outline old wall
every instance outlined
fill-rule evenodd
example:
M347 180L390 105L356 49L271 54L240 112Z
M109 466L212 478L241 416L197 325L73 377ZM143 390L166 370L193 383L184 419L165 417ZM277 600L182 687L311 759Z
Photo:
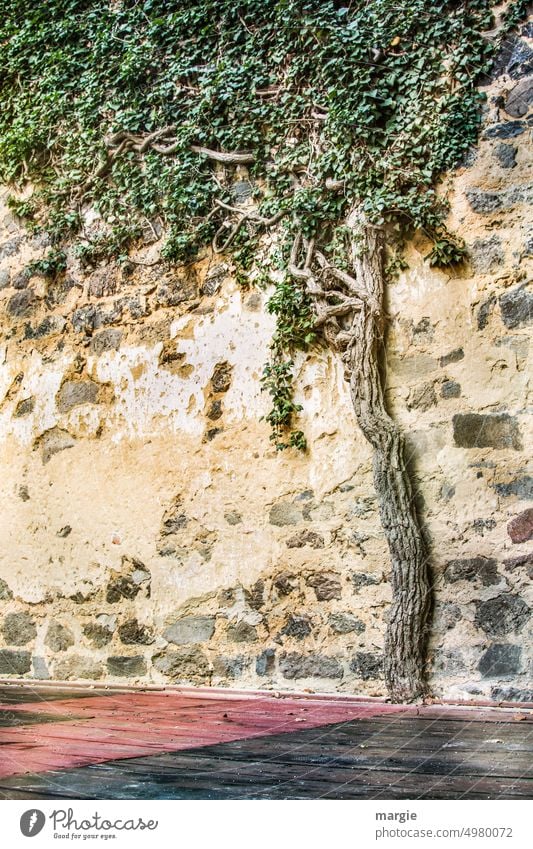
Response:
M24 272L29 261L44 255L46 243L25 233L8 212L5 192L0 214L0 284L2 339L0 346L1 527L0 534L0 676L117 682L186 683L383 695L382 664L383 636L390 597L388 553L380 527L372 481L370 451L357 428L339 363L323 350L298 361L297 388L310 451L275 453L262 418L269 406L258 385L273 325L263 306L269 293L238 288L229 265L209 257L187 271L138 266L129 274L105 266L85 274L72 257L67 273L53 280ZM436 601L431 638L431 683L436 696L531 699L529 611L533 562L527 542L533 534L532 477L526 468L532 428L528 419L528 331L532 299L526 276L533 238L527 228L530 154L527 138L527 41L521 41L505 62L504 72L490 88L485 127L479 146L451 178L452 204L450 227L464 236L471 250L471 265L453 274L430 270L424 260L430 246L421 239L409 247L409 268L388 291L387 382L390 404L408 435L410 456L431 548ZM157 244L140 253L149 262Z

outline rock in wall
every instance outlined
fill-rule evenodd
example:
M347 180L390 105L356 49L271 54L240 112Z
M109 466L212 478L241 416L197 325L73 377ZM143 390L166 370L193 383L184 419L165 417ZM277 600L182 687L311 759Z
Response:
M388 553L379 522L368 447L358 430L339 363L324 350L298 359L296 384L309 453L275 452L263 417L269 406L259 384L273 325L264 307L268 292L241 289L232 277L230 263L208 256L190 268L165 271L158 266L100 267L88 272L70 256L67 271L51 279L27 271L28 263L46 253L45 239L27 234L7 210L5 191L0 214L0 435L2 448L0 558L0 677L201 684L383 695L382 664L383 638L390 598ZM430 269L424 259L430 245L420 236L408 249L409 268L389 288L386 378L389 404L408 435L409 453L431 552L435 600L430 649L430 682L437 696L518 700L532 698L530 639L533 515L533 474L527 465L532 430L528 418L528 334L533 297L526 278L533 242L528 226L528 107L533 86L527 73L528 41L514 40L487 91L486 123L478 146L447 180L451 194L450 228L467 239L470 264L446 273Z

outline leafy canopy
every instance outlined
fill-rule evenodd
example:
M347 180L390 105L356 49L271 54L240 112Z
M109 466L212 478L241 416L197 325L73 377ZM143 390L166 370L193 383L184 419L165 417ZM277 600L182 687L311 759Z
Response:
M444 228L445 203L435 193L438 176L462 157L475 140L480 120L478 78L488 67L494 45L482 33L493 25L491 0L124 0L52 0L31 5L25 0L3 0L0 24L0 180L20 186L29 182L35 187L32 196L13 204L17 212L52 235L54 247L48 265L62 269L61 246L77 239L79 257L88 263L123 255L148 223L166 233L162 256L170 262L188 262L223 229L228 213L217 201L235 206L235 166L221 167L199 150L248 152L257 214L266 220L285 210L284 227L315 236L342 266L343 240L342 221L356 203L373 223L393 223L399 238L413 228L422 228L436 244L430 260L435 263L457 260L462 252ZM287 327L297 327L295 343L305 346L312 338L309 303L281 286L270 309L283 319L274 346L275 360L291 345ZM245 273L253 261L248 224L237 233L232 246ZM83 210L89 205L99 213L99 230L83 234ZM142 140L164 128L170 128L162 142L142 146ZM137 147L115 141L128 132L138 139ZM281 396L289 378L281 368Z

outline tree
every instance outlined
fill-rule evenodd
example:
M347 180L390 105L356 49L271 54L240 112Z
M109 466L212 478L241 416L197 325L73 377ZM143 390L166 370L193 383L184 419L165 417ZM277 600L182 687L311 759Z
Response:
M269 308L278 321L263 382L274 402L268 417L277 448L306 448L304 433L293 428L299 408L292 399L292 352L322 341L341 356L359 425L374 451L374 477L383 527L391 555L393 600L386 634L386 680L393 700L409 700L425 694L424 659L430 596L427 554L405 463L402 434L386 410L380 368L385 329L384 292L387 278L402 266L401 247L415 230L422 230L434 245L427 259L433 266L461 262L465 248L445 228L446 199L437 192L440 175L463 157L477 137L483 97L476 86L496 48L491 0L305 0L51 0L28 11L22 0L6 0L0 28L0 180L34 187L31 196L12 200L12 206L34 229L49 232L53 244L40 269L52 276L65 268L65 246L72 244L81 262L89 266L113 258L128 264L128 252L146 227L166 231L160 262L186 264L206 250L231 253L239 282L275 282ZM83 215L89 207L100 214L99 226L88 234ZM240 202L235 196L235 169L250 196ZM512 4L509 25L515 22L525 4Z

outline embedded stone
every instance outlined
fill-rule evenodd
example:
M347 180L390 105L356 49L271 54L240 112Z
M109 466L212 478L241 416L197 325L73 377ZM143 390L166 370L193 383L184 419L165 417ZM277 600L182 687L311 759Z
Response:
M162 652L153 657L153 667L172 681L177 681L199 683L204 683L210 679L210 670L208 661L205 655L197 648L183 649Z
M251 660L241 655L233 657L221 656L216 656L213 660L213 673L220 677L232 679L240 677L246 668L251 662Z
M464 352L463 348L458 348L453 350L447 354L439 357L439 366L444 367L452 363L460 361L464 358Z
M6 581L0 578L0 600L4 601L9 600L13 598L13 594Z
M241 180L232 184L231 188L231 192L236 202L242 203L248 199L252 196L253 188L252 184L246 180Z
M490 127L484 132L484 139L503 138L513 138L525 132L525 124L521 121L509 121L507 122L497 124Z
M66 627L57 622L52 622L49 626L45 639L45 644L54 652L63 652L75 644L74 636L69 628Z
M279 668L283 677L290 680L306 678L322 678L337 679L343 677L343 670L341 665L336 658L317 654L307 655L292 652L290 653L283 653L280 658Z
M529 110L529 106L533 103L533 75L517 83L509 93L506 99L504 108L507 113L513 117L520 118L526 115Z
M522 689L515 687L491 687L491 698L497 701L522 702L533 702L533 689Z
M217 399L217 400L212 401L206 413L206 417L213 421L217 420L222 417L223 411L222 404L221 400Z
M291 614L286 621L281 631L281 634L298 639L303 639L311 633L312 627L310 620L307 616L303 616Z
M500 577L497 570L497 563L496 559L479 556L478 557L452 560L447 563L444 572L444 581L448 583L454 583L461 580L470 581L479 581L484 586L488 586L500 583Z
M74 311L71 317L71 322L75 332L84 333L88 335L92 334L93 330L99 326L98 312L95 306L91 304L79 308Z
M235 624L229 625L226 631L227 640L238 643L249 642L253 642L257 641L257 632L255 627L247 623L243 619Z
M521 513L509 522L507 526L507 531L513 543L516 544L522 543L527 541L533 537L533 508L529 508Z
M276 526L282 526L298 524L303 518L301 509L295 504L291 502L278 502L271 507L269 515L269 523Z
M440 650L433 659L433 671L435 675L443 676L458 675L464 673L466 669L464 658L462 652L458 650Z
M256 664L255 666L256 674L260 676L265 676L270 674L274 671L275 665L275 649L269 648L263 651L256 659Z
M474 621L477 626L491 636L499 636L518 631L523 627L530 617L530 609L520 596L512 594L505 593L486 601L476 602L476 612Z
M224 361L216 364L211 379L211 384L213 392L218 393L222 393L226 392L230 389L233 367L228 362Z
M45 432L35 440L34 447L41 449L41 455L43 464L48 463L52 456L74 446L75 444L75 438L70 435L67 431L57 427L53 427Z
M532 321L533 317L533 293L527 288L527 284L523 284L506 292L499 298L499 303L502 320L507 328L514 328L526 325Z
M500 166L505 169L511 169L516 167L516 162L517 148L513 145L501 143L494 148L494 154Z
M285 573L279 575L274 579L273 584L275 588L280 596L288 596L296 587L295 583L296 579L294 575Z
M348 613L333 613L328 616L328 621L331 631L336 634L361 633L366 629L366 624L352 614Z
M26 612L12 613L5 616L3 621L1 630L5 641L8 645L20 646L24 646L36 637L37 631L34 619Z
M53 677L62 680L97 680L101 678L104 670L102 664L89 657L84 656L70 655L55 664L54 669Z
M146 674L147 668L145 658L139 654L135 656L110 656L107 660L107 666L108 672L112 675L120 677L136 677Z
M23 675L29 672L31 668L31 655L29 651L23 651L0 649L0 675Z
M156 301L159 306L168 307L178 306L186 301L195 299L198 294L198 289L195 283L191 277L185 278L175 276L174 278L165 281L159 285L156 295Z
M531 196L531 189L527 186L516 186L498 191L495 190L488 192L482 190L478 188L471 188L466 190L466 197L473 211L479 214L490 214L494 212L507 211L512 210L515 205L521 203L529 203Z
M227 523L232 526L242 523L242 515L236 511L231 511L224 514L224 517Z
M484 302L483 302L479 308L477 315L477 322L478 330L484 330L488 324L493 308L496 302L496 299L494 295L492 295Z
M317 600L324 601L335 599L340 599L342 595L342 589L340 581L336 580L331 574L324 572L319 572L308 577L306 583L314 589Z
M408 409L418 409L423 412L426 411L437 404L437 399L433 383L427 383L421 386L413 388L410 394L407 404Z
M376 585L380 583L380 579L373 575L365 573L352 572L350 576L352 582L356 591L363 587L372 585Z
M164 639L171 643L179 645L188 644L196 644L206 642L213 636L215 629L215 616L188 616L178 620L167 628L163 633Z
M106 590L106 601L111 604L117 603L124 599L132 600L137 596L141 589L141 582L135 580L132 573L125 575L114 574L108 583Z
M91 379L79 381L65 381L62 385L56 397L56 401L58 409L61 413L66 413L77 406L85 404L96 404L100 388L98 384Z
M99 648L103 647L109 643L113 636L113 632L106 626L96 623L91 623L83 627L83 633L88 640L95 648Z
M517 478L506 483L496 483L494 487L497 493L503 497L507 497L514 495L521 500L533 500L533 477L529 476L522 476L524 477Z
M10 272L6 269L2 269L0 272L0 290L10 287Z
M36 327L32 327L29 323L26 323L24 329L24 339L39 339L54 334L58 334L62 332L66 324L66 320L62 316L52 315L53 316L48 316L39 323Z
M325 544L324 539L319 533L306 529L292 536L286 542L286 546L289 548L301 548L307 546L316 549L323 549Z
M511 78L517 80L533 72L533 50L525 40L517 39L507 66L507 72Z
M17 290L22 290L26 288L31 277L32 276L28 269L24 269L13 276L12 287Z
M490 678L514 675L520 673L522 651L520 646L509 644L502 644L494 643L483 654L478 664L478 668L481 673L483 678Z
M119 626L118 631L119 638L122 643L128 645L139 644L144 645L148 645L154 642L154 636L151 629L141 624L135 619L130 619Z
M517 421L507 413L489 413L485 414L471 413L453 415L453 435L455 443L458 447L469 448L487 448L520 450L522 446Z
M438 602L434 605L433 624L433 629L437 632L444 630L450 630L463 618L461 609L458 605L451 602Z
M25 416L29 414L33 411L35 404L35 397L29 397L18 402L13 415L18 418Z
M250 589L244 591L245 599L248 605L255 610L259 610L264 604L264 590L265 588L263 580L259 579Z
M50 673L45 660L43 657L34 656L32 659L32 669L33 673L32 677L39 680L46 680L50 679Z
M381 677L383 669L383 657L378 654L370 652L357 652L353 657L350 663L350 669L356 676L365 680L375 679Z
M96 356L100 356L105 352L115 350L119 350L123 334L121 330L117 329L106 329L95 335L91 339L89 345L89 350Z
M14 317L22 317L26 315L30 312L35 300L35 294L33 289L27 288L17 292L8 300L7 309L8 314Z
M445 399L455 398L460 397L461 393L461 385L455 381L447 380L442 384L441 389L441 397Z

